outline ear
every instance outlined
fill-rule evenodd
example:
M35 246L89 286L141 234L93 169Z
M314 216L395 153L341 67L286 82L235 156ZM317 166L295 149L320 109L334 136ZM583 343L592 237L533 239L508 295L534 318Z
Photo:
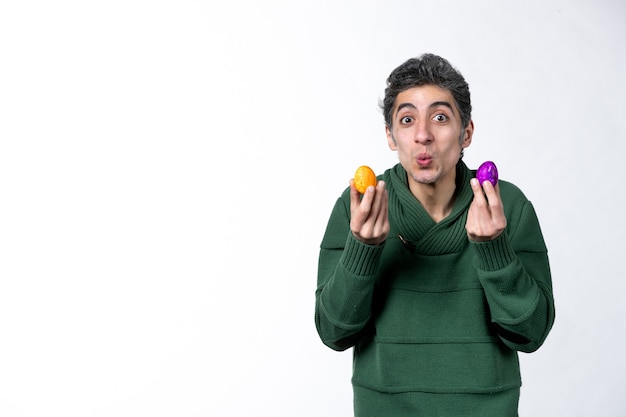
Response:
M386 125L385 127L386 137L387 135L388 144L389 148L393 151L396 151L397 149L397 145L396 141L393 136L389 126Z
M471 143L473 135L474 129L474 123L471 119L464 131L464 135L463 138L461 145L462 149L469 147Z

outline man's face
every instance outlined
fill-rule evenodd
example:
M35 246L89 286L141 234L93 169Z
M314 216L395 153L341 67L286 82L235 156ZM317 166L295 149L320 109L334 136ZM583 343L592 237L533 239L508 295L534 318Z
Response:
M398 153L399 161L408 173L410 185L427 184L454 184L455 176L455 167L460 157L461 150L470 145L473 131L473 121L465 129L462 125L461 118L452 95L448 90L432 85L426 85L405 90L396 97L392 117L392 131L387 127L387 136L390 148Z

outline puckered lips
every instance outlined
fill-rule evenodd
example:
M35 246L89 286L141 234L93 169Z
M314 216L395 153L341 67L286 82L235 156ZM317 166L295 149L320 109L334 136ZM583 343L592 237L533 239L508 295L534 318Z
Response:
M433 159L432 155L426 152L421 152L423 153L418 154L416 158L416 162L420 167L425 168L429 167L432 163Z

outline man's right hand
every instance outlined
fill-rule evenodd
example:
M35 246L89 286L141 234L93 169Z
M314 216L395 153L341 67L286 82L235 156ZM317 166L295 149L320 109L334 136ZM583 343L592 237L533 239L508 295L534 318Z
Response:
M350 186L351 206L350 204L351 216L350 228L356 239L366 244L373 245L378 245L384 242L389 234L390 228L388 214L388 195L384 181L378 181L376 187L370 186L362 196L355 188L353 179L350 179Z

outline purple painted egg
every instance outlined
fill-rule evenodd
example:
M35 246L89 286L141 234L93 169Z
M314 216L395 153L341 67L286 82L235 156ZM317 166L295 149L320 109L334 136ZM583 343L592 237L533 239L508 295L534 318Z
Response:
M476 177L481 185L486 181L490 181L494 187L497 183L498 177L498 171L496 165L491 161L486 161L480 165L476 173Z

